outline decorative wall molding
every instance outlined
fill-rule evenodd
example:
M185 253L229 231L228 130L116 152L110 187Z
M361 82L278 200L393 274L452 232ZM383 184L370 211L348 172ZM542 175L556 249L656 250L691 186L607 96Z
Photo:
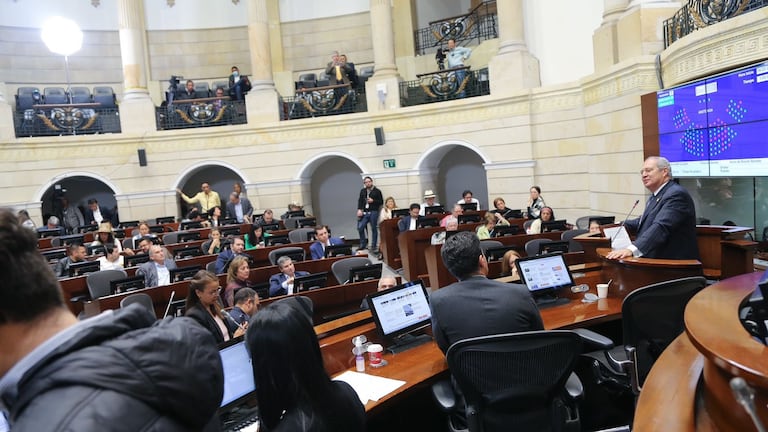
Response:
M521 161L506 162L496 163L487 163L483 164L484 168L488 171L498 170L517 169L524 169L533 168L537 165L535 160L523 160Z
M584 105L588 106L626 95L648 92L658 90L658 82L655 72L653 56L642 56L631 62L623 62L613 66L608 72L598 77L589 77L582 81L582 85L584 96Z

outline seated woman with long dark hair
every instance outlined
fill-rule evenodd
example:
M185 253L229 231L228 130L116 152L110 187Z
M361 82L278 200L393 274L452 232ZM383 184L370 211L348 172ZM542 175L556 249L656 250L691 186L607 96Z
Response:
M555 218L553 210L551 207L546 206L540 209L540 218L534 220L530 227L528 234L537 234L541 233L542 226L542 222L551 222L555 221Z
M250 270L248 260L248 258L241 256L236 256L229 265L227 273L227 284L224 290L223 300L225 308L234 306L234 295L239 289L249 287L249 279Z
M239 326L230 318L222 313L219 301L220 286L217 276L205 270L199 270L192 279L185 305L185 315L193 319L210 331L217 343L221 343L244 334L246 326Z
M245 249L248 250L254 249L260 247L264 247L265 239L263 231L263 227L258 223L253 223L248 231L245 235L244 239L245 243Z
M245 340L251 353L255 380L258 384L257 393L262 429L272 432L287 431L337 432L356 432L365 430L365 411L355 391L347 383L331 380L325 370L317 337L309 318L292 303L293 299L287 299L273 303L261 310L252 318Z

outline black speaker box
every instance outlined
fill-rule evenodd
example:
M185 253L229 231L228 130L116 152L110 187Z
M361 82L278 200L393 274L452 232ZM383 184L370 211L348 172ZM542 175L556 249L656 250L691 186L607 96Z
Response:
M383 143L385 143L383 127L375 127L374 130L376 142L376 144L380 146L385 144Z
M147 165L146 150L142 148L143 149L138 149L138 153L139 165L142 167L148 166Z

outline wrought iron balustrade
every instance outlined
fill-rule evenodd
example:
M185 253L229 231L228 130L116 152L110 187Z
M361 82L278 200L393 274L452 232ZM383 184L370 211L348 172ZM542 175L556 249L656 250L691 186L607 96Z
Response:
M52 136L94 134L103 133L121 133L118 108L102 108L101 103L83 103L81 104L38 104L29 109L14 111L13 117L16 137Z
M697 30L756 9L768 6L768 0L689 0L686 4L674 14L672 18L665 20L663 25L664 33L664 48L669 47L672 43Z
M488 68L473 71L466 67L446 69L418 75L416 80L400 82L400 88L401 106L410 106L485 95L490 94Z
M476 40L480 42L484 40L498 38L498 31L496 7L496 1L484 1L474 8L470 13L430 22L428 27L415 30L414 35L416 53L421 55L434 50L447 44L448 39L455 39L456 43L461 46L463 42Z
M354 89L348 84L319 87L297 89L295 95L291 97L281 97L281 119L285 120L352 113L367 111L364 85Z
M165 130L240 124L247 124L245 101L214 97L186 100L176 100L171 103L156 108L156 122L158 130Z

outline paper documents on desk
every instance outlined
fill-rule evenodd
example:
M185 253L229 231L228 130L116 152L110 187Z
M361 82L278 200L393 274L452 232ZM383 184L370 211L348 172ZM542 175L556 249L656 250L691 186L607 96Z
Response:
M611 238L611 246L613 250L626 249L631 245L631 241L628 232L624 226L619 226L615 227L606 228L603 230L606 237Z
M352 371L347 371L332 379L348 383L356 392L362 403L366 404L369 400L376 401L405 384L405 381L396 380L387 378L380 377Z

